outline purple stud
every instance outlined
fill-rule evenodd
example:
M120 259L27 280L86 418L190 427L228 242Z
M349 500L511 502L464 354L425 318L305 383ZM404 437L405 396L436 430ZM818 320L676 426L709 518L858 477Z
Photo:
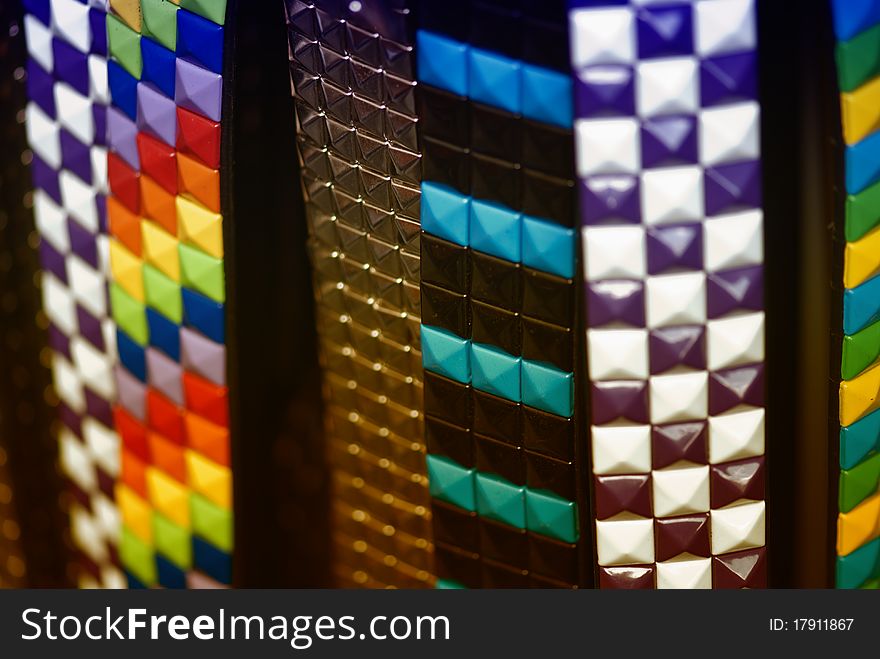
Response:
M89 147L82 143L66 130L62 128L60 131L60 139L63 167L67 169L73 173L86 183L91 184L92 179L91 155Z
M637 15L637 23L639 54L640 59L672 56L689 55L693 54L693 41L692 10L690 3L681 4L652 8L648 7L639 9Z
M751 266L742 268L709 274L707 278L707 315L711 318L716 318L724 315L736 309L741 309L758 311L763 309L763 270L761 266Z
M626 116L635 115L634 77L632 68L627 66L597 66L584 68L577 72L575 84L575 109L577 117Z
M170 146L174 146L176 142L177 120L176 106L174 101L164 95L153 86L140 81L137 86L137 127L161 140Z
M62 39L53 38L53 59L55 66L55 74L57 78L66 82L84 96L89 96L89 76L87 56Z
M138 131L134 122L117 108L111 106L107 112L107 142L110 149L119 156L131 167L136 170L140 170L140 165L136 139Z
M52 273L61 281L66 285L68 283L66 269L66 264L64 256L59 252L46 240L40 241L40 258L41 264L44 270Z
M642 281L626 280L607 280L599 282L592 282L588 284L587 297L587 310L588 322L591 327L599 327L611 323L620 322L631 326L640 327L645 327L645 304L644 287Z
M96 238L94 234L85 229L79 222L68 220L68 232L70 241L71 251L76 254L96 270L100 268L100 264L98 259Z
M664 117L647 120L642 123L641 135L642 157L643 166L647 168L671 165L688 164L696 163L698 159L696 122L693 116L682 115Z
M650 369L652 374L659 374L679 365L699 369L705 369L705 343L703 326L675 326L655 329L650 332L649 339Z
M705 205L707 215L716 215L721 213L761 207L762 188L761 177L761 167L759 161L746 161L706 169L704 179Z
M702 228L700 224L686 224L688 225L658 226L649 228L647 232L647 261L649 274L657 274L672 270L698 270L702 268Z
M34 187L44 190L56 203L61 204L63 203L61 196L58 172L44 161L34 152L31 164L31 179Z
M764 404L764 364L756 364L743 367L710 373L709 382L709 413L713 415L721 414L738 405L749 405L759 407Z
M739 101L755 99L757 95L756 55L754 51L702 60L700 74L701 106L707 107Z
M593 418L593 423L599 425L622 419L638 423L648 423L648 408L647 381L605 381L603 382L593 382L591 386L591 406Z
M635 224L640 223L640 202L638 177L625 175L608 175L588 178L581 182L581 201L582 223L587 225L618 224L622 223Z
M682 423L652 427L652 464L655 469L661 469L680 460L685 460L699 464L705 464L707 460L707 434L706 421Z
M220 121L222 94L222 76L178 57L176 61L175 102L182 107L194 111L215 121Z
M80 305L76 304L76 311L80 333L84 338L96 348L102 352L105 348L101 321Z
M50 73L45 71L39 63L30 57L27 64L27 78L28 98L38 104L46 113L49 117L55 117L56 111L54 97L54 78Z
M48 346L54 351L65 356L68 360L72 360L72 356L70 350L70 337L68 336L54 324L50 323L48 329Z

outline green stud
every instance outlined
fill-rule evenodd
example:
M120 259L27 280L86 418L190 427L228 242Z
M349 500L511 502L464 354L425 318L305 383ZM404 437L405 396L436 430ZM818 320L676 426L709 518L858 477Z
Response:
M218 302L225 302L224 261L208 255L198 249L181 243L178 248L180 256L181 278L184 285L204 294Z
M191 520L194 533L209 542L217 548L227 553L232 552L233 540L233 527L231 511L218 506L201 495L193 493L190 500Z
M880 181L855 195L851 194L847 196L845 204L845 237L848 242L853 242L864 236L880 222Z
M146 346L149 338L145 307L142 303L133 298L116 283L112 283L110 287L110 299L113 319L120 328L133 340L141 346Z
M477 472L475 482L477 512L481 515L521 529L525 528L525 487L516 485L496 475Z
M578 539L576 507L575 503L550 492L531 490L526 490L526 521L527 527L530 531L569 543L575 543Z
M121 533L119 547L120 560L124 568L130 572L146 586L151 586L157 583L157 572L154 554L152 548L145 543L123 526Z
M141 0L143 16L143 35L151 37L170 50L176 50L177 32L177 16L178 6L166 0Z
M438 578L435 585L435 589L466 589L466 587L458 582L453 580L445 579Z
M852 335L844 336L841 359L841 377L845 380L852 379L876 361L880 353L880 322L877 322Z
M191 538L189 532L185 529L172 522L159 513L154 513L153 518L153 537L157 552L183 570L189 569L192 565L191 544Z
M137 79L140 80L142 73L141 35L134 31L114 15L107 14L107 30L110 55L121 64L124 69Z
M220 25L224 24L225 20L227 0L180 0L180 7L200 15Z
M474 487L474 470L465 468L449 458L428 454L427 459L427 471L429 479L429 492L432 497L442 500L470 511L476 510Z
M836 563L836 587L842 589L850 589L864 587L865 583L880 578L880 537L862 546L845 556L838 556Z
M880 484L880 452L869 458L851 469L841 471L839 481L839 508L841 512L849 512L869 496L877 492Z
M178 324L182 323L183 310L181 286L163 273L149 264L144 264L144 288L146 301L149 306L161 313L170 320Z
M837 66L839 86L842 92L852 91L871 78L880 73L880 24L871 28L846 41L837 44L835 55Z

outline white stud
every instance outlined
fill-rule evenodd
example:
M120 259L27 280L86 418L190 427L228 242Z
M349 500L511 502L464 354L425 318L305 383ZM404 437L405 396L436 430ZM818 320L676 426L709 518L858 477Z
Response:
M83 414L86 410L85 395L81 381L75 367L69 363L65 357L55 352L52 362L53 383L59 398L73 410L78 413Z
M107 315L106 286L106 280L101 274L75 255L67 257L67 272L70 289L75 299L92 314L100 318Z
M589 369L591 379L596 380L623 379L646 379L648 375L648 332L643 329L614 329L610 330L588 330Z
M99 229L95 190L73 174L63 169L59 176L59 181L63 203L69 214L91 233L97 234Z
M647 322L649 327L657 327L704 323L706 318L706 280L704 272L690 272L650 277L646 280Z
M91 46L91 31L89 19L89 10L88 6L76 0L50 0L52 18L51 23L55 33L83 53L88 53Z
M87 417L83 422L82 427L83 435L90 452L95 462L109 475L114 476L118 475L120 463L119 452L119 436L113 431L91 417Z
M711 520L710 529L712 553L716 555L751 548L765 546L765 501L754 502L737 504L721 509L715 509L710 512Z
M570 13L570 37L572 45L572 63L574 68L600 64L623 64L632 63L635 59L635 22L633 13L627 8L616 8L612 9L578 9Z
M650 426L642 425L640 426L592 426L592 436L593 472L600 475L646 473L651 470L651 437Z
M686 166L647 170L641 174L641 194L643 219L648 224L657 224L684 221L701 220L704 213L703 194L703 171L698 167L690 167Z
M696 4L695 27L695 48L702 57L752 50L756 47L756 36L753 0L702 0Z
M622 119L579 120L575 122L576 155L577 173L582 178L599 174L637 173L640 166L640 143L638 122L632 118L620 118Z
M77 336L71 342L71 352L74 363L84 384L104 398L113 399L115 392L115 384L112 371L113 363L109 356L97 350L85 340Z
M700 116L700 160L703 165L708 166L725 163L757 159L760 155L759 106L755 101L720 107L704 109Z
M653 519L619 519L617 520L596 521L598 563L603 566L654 563L654 546Z
M60 132L58 124L51 118L38 106L34 103L29 103L26 110L26 130L29 145L34 152L52 168L59 169L62 163L60 140Z
M711 589L712 585L711 568L711 558L696 558L685 554L682 558L657 563L657 589Z
M50 272L44 272L42 277L43 299L43 308L50 321L54 324L65 334L69 336L77 332L78 326L73 296L68 288Z
M95 131L93 111L93 105L90 100L65 83L59 82L54 87L54 95L56 107L56 112L59 123L64 127L81 142L88 145L95 141Z
M699 108L698 73L697 61L692 58L671 58L642 62L637 67L637 101L639 114L644 117L674 114L696 114Z
M656 376L650 378L650 404L651 422L657 424L691 420L705 418L707 414L708 400L708 373L704 371L698 372Z
M710 320L707 324L707 360L709 370L715 370L745 364L759 363L764 360L764 312L755 312L718 320Z
M67 254L70 250L70 245L67 219L63 209L43 190L38 189L33 193L35 222L41 239L45 240L61 254Z
M53 71L54 66L52 40L52 34L51 30L38 20L35 16L29 14L24 17L24 25L27 48L29 55L45 69L49 74Z
M761 264L763 260L762 213L759 209L707 219L704 224L704 258L705 266L708 272Z
M692 513L707 512L710 506L709 485L709 466L686 467L657 470L652 473L653 510L656 517L668 517Z
M752 409L713 417L709 417L709 460L712 465L745 458L763 455L765 448L765 413L763 409Z
M594 281L611 278L632 279L644 278L645 272L645 239L644 230L638 226L615 226L611 227L595 227L582 229L587 281Z

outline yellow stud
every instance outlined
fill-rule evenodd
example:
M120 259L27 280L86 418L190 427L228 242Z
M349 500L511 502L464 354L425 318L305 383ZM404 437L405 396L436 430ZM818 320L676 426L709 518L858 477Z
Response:
M216 258L223 258L222 216L185 197L176 196L176 206L178 217L178 230L180 239L184 242L200 248L210 255Z
M136 493L124 484L118 483L115 489L116 499L120 512L122 523L135 535L147 544L152 544L152 509L148 502L144 500Z
M880 271L880 228L877 228L858 240L847 244L845 248L844 273L844 287L849 288L854 288L867 280Z
M838 520L837 551L838 555L844 556L880 536L880 491L861 503L849 512L840 514Z
M880 127L880 76L863 85L852 92L841 94L841 110L845 142L850 145L857 143Z
M880 391L880 365L874 365L851 380L841 382L839 388L839 421L841 426L847 426L880 407L880 399L877 398Z
M145 260L175 281L180 282L180 266L178 252L178 239L166 231L157 224L144 220L142 224L142 241Z
M218 464L195 452L187 450L186 455L188 481L193 490L201 494L219 506L227 509L231 507L232 482L230 469Z
M164 514L169 519L184 528L190 528L189 505L189 490L184 486L178 483L165 473L153 467L148 467L146 475L147 485L151 501L157 510Z
M132 29L140 33L142 29L142 17L141 4L140 0L110 0L110 5L114 12Z
M110 263L111 271L114 281L118 284L130 295L139 302L144 302L144 293L142 261L132 253L121 243L114 239L110 239Z

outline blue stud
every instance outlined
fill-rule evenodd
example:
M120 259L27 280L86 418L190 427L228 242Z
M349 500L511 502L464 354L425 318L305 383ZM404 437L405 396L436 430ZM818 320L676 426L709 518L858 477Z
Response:
M574 275L575 253L575 233L573 229L563 227L552 222L528 216L523 217L522 260L524 264L539 270L571 279Z
M147 382L145 350L133 340L121 329L117 328L117 349L120 361L125 368L134 376L143 382Z
M197 329L209 338L218 343L225 343L225 308L223 304L183 286L182 295L185 324Z
M108 60L107 64L108 84L113 104L121 110L134 121L137 117L137 85L138 81L126 71L115 60Z
M457 192L448 186L432 182L423 182L421 188L421 214L422 230L463 246L467 246L469 239L469 210L470 198Z
M149 38L141 38L141 45L143 66L142 75L142 80L153 84L167 97L173 99L175 90L175 74L176 60L175 53Z
M421 342L423 362L423 367L427 370L444 376L462 383L470 383L471 371L469 341L460 337L445 329L423 325L421 329Z
M417 34L417 44L416 48L417 56L418 78L420 82L464 96L468 95L468 78L467 45L432 33L419 30Z
M573 409L573 375L556 368L548 364L534 362L524 359L522 365L522 402L526 405L564 417L572 417Z
M192 541L194 565L210 577L223 584L229 584L231 581L231 559L230 555L218 549L208 542L194 535Z
M525 64L522 73L522 114L528 118L566 128L570 128L573 124L573 115L572 80L570 76L543 68Z
M470 203L470 230L469 240L471 248L513 262L519 262L522 256L521 233L521 215L503 205L487 201L474 199Z
M479 49L472 48L469 53L469 72L468 95L473 100L517 114L520 112L522 93L522 63L504 56Z
M146 313L149 335L150 345L159 349L176 362L180 360L180 326L166 318L161 314L151 308L147 307Z
M190 11L182 10L177 13L177 56L188 58L216 73L222 73L223 67L223 51L224 31L223 27Z
M471 366L473 386L476 388L516 402L520 400L521 358L513 356L494 346L473 343L471 347Z

